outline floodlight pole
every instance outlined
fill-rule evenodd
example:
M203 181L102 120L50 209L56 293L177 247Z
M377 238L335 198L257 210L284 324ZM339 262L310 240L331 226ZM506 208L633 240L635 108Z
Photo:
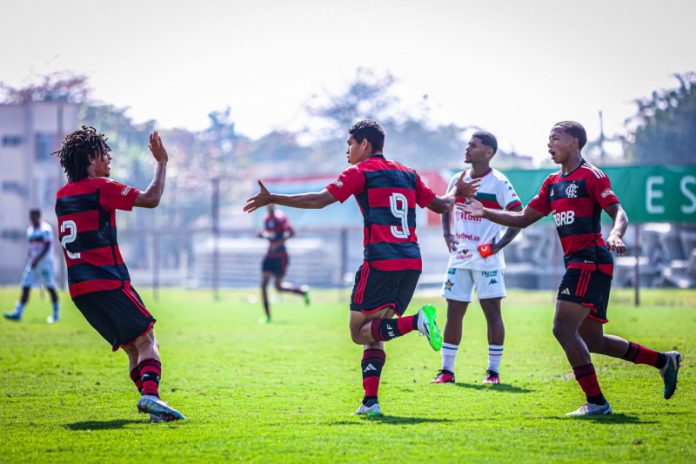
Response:
M634 306L640 306L640 265L639 261L641 252L640 239L640 224L635 223L634 226L634 254L635 258L634 275Z
M219 224L219 206L220 184L220 179L216 177L211 179L212 183L212 223L213 245L213 258L212 281L213 295L215 300L219 300L219 237L220 233Z

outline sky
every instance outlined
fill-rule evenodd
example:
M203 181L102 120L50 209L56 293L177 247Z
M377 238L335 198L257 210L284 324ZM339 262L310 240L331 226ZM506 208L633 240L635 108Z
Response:
M66 69L89 76L94 99L128 108L135 121L156 119L160 127L199 130L208 126L208 112L230 106L238 131L255 138L274 130L298 130L307 123L302 108L313 96L342 92L360 67L391 73L398 79L393 91L405 108L416 107L427 93L432 123L480 126L497 135L500 147L540 158L547 156L546 145L549 130L556 121L570 119L584 124L591 139L599 135L599 110L603 112L606 135L624 131L624 120L635 113L634 99L649 96L653 90L676 86L672 73L696 70L696 0L593 0L577 1L525 0L507 1L313 0L167 1L137 0L102 1L62 0L57 2L0 0L0 81L17 86L33 76Z

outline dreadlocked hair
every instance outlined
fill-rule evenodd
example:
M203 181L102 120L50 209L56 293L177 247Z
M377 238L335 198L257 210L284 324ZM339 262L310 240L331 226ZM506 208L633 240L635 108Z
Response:
M103 133L99 133L94 127L86 126L82 126L82 129L73 132L67 135L64 140L61 149L52 153L59 159L60 163L66 174L69 182L75 182L88 177L87 168L95 157L111 150L106 143L107 138Z

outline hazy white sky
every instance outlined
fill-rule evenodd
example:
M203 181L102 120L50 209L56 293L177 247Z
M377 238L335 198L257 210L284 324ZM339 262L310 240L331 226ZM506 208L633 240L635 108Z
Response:
M393 73L400 80L394 91L407 107L428 93L433 121L440 123L476 124L497 134L502 147L537 156L546 156L545 142L551 125L562 118L582 121L592 138L599 132L597 111L604 110L606 133L620 132L623 120L634 113L633 98L649 95L652 90L676 85L671 73L696 70L696 0L586 0L582 1L520 0L513 1L375 0L332 1L328 0L248 0L240 1L176 0L62 1L0 0L0 80L18 86L30 75L66 69L89 75L96 99L130 108L134 120L157 119L161 126L200 129L208 125L207 112L230 106L239 131L256 138L272 129L301 128L301 106L314 94L342 89L360 66Z

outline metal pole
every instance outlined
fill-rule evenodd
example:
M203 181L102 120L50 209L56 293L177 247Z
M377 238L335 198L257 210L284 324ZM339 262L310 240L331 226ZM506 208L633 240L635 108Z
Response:
M639 262L641 253L640 238L640 224L634 224L634 254L635 258L634 275L634 306L640 306L640 264Z
M342 228L340 233L341 249L340 277L340 287L343 288L345 287L345 277L347 272L348 252L348 232L347 228Z
M56 262L59 263L58 284L60 290L64 291L66 288L66 281L67 279L65 262L62 256L62 247L56 247ZM64 132L64 106L62 102L58 102L57 119L57 134L58 142L61 146L65 135ZM59 162L56 161L57 170L56 191L61 188L61 187L64 182L64 177L62 168ZM56 230L56 237L58 234Z
M213 244L213 266L212 279L213 295L215 300L219 300L219 237L220 233L219 226L219 196L220 178L212 178L212 222Z

